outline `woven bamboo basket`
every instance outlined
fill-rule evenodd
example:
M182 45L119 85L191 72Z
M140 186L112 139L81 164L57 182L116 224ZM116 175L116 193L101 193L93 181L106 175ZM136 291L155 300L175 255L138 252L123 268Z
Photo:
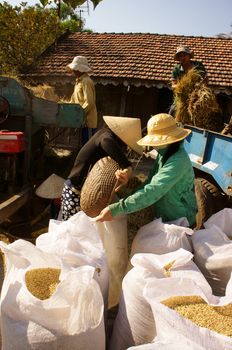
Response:
M100 211L113 201L117 180L115 174L116 170L119 169L119 164L109 157L104 157L97 162L90 171L85 181L81 191L80 202L81 209L90 217L94 217L99 215Z

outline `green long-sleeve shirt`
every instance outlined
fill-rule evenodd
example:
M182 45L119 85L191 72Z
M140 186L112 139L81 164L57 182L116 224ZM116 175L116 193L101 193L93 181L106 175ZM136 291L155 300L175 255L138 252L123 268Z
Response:
M155 217L157 218L161 217L164 223L165 222L177 219L181 217L187 217L190 225L194 224L197 210L197 207L194 188L194 172L188 155L182 143L178 151L174 154L162 165L163 156L160 152L155 161L154 167L150 174L150 175L144 186L128 197L110 205L109 207L113 216L124 213L125 214L135 212L151 205L154 205Z

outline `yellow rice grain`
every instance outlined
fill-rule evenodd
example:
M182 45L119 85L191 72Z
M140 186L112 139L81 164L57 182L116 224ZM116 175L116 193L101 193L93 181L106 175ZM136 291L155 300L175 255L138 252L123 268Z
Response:
M49 268L40 268L28 270L25 275L26 285L29 292L37 298L43 300L48 299L54 293L59 282L60 270L61 269L55 268L51 268L47 267Z
M206 303L201 297L197 296L174 296L162 301L163 304L179 313L182 316L190 320L197 325L201 327L207 328L218 333L231 337L232 337L232 304L220 307L211 306Z
M173 261L167 264L163 267L165 276L168 277L172 276L171 275L171 271L170 271L172 267L175 262L175 260L173 260Z

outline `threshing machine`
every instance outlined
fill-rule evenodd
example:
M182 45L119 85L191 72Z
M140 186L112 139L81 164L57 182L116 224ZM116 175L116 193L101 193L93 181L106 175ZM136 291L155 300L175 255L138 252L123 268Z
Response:
M0 187L5 185L4 192L8 197L0 200L0 223L7 217L13 213L27 201L31 190L28 181L33 154L33 144L36 138L35 136L42 127L78 128L82 128L84 117L84 112L82 108L79 104L63 103L58 103L34 96L32 92L21 84L15 79L3 76L0 76L0 160L1 164L0 171ZM18 177L21 177L21 191L16 193L17 186L14 186ZM10 193L11 197L8 199Z

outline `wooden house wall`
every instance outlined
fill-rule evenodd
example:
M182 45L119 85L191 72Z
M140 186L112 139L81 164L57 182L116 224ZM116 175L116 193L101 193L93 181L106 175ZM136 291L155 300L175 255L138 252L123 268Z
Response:
M173 95L171 90L167 88L162 88L152 87L148 88L144 86L137 87L133 85L129 86L125 86L121 84L117 85L110 84L104 85L97 83L95 86L96 90L96 103L98 114L98 128L102 127L103 121L102 117L105 115L120 116L133 117L137 117L141 119L142 128L146 127L148 119L153 115L159 113L168 113L168 112L173 100ZM70 148L77 149L80 145L80 135L78 130L70 129L57 132L57 129L53 131L50 128L50 136L58 147L64 147L65 143ZM61 83L57 80L53 85L52 80L45 82L55 87L55 93L63 100L69 100L73 91L74 86L74 82L66 81ZM218 94L217 98L223 113L223 122L227 124L232 114L232 97L224 94Z

